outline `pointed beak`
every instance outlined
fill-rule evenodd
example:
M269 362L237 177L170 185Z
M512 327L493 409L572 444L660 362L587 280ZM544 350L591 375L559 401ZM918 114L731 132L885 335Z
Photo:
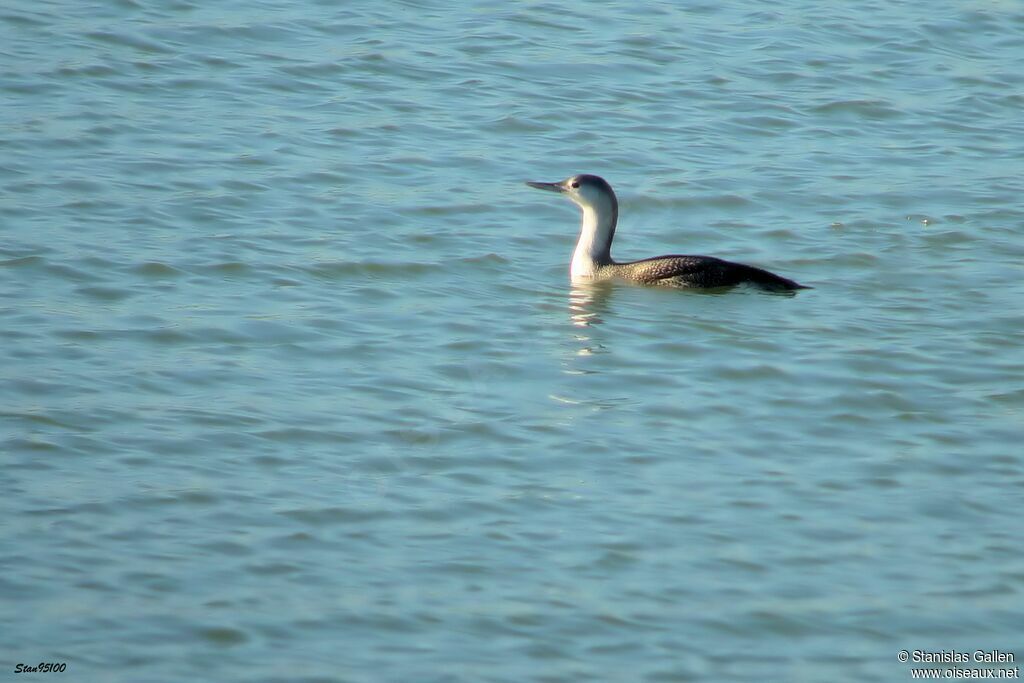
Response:
M564 192L564 188L561 182L538 182L528 181L525 185L538 189L556 192Z

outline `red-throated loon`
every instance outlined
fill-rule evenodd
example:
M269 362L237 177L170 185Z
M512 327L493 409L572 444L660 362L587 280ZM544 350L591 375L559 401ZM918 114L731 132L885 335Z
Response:
M642 283L705 288L726 287L747 283L774 290L794 290L808 287L762 269L713 257L692 255L669 255L622 263L614 262L610 253L618 216L618 206L616 196L610 185L597 175L582 174L570 177L560 182L526 182L531 187L561 193L579 206L582 212L581 230L571 264L570 273L572 281L597 281L617 278Z

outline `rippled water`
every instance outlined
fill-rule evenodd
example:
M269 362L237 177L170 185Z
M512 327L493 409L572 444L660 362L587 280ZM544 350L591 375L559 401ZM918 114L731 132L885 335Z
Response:
M67 662L66 680L147 681L908 681L897 651L1020 647L1024 554L1020 542L1024 420L1024 207L1024 13L1017 2L611 4L122 2L14 2L0 10L0 370L3 380L0 664ZM566 275L578 220L573 207L521 183L598 172L618 188L622 213L615 253L621 260L674 252L711 254L760 265L815 287L790 298L743 290L714 295L627 286L571 288Z

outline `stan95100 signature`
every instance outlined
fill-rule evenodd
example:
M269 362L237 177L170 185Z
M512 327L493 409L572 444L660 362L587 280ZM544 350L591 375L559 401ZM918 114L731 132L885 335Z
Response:
M35 665L27 665L23 663L16 664L14 671L16 673L45 673L54 672L61 673L65 671L67 667L66 663L51 663L41 662Z

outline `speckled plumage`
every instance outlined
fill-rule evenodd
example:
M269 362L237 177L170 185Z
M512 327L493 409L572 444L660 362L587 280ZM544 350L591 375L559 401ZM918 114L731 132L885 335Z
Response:
M565 195L580 207L582 214L580 234L570 267L570 276L573 281L588 281L618 279L644 284L696 288L714 288L729 287L746 283L773 290L794 290L807 288L793 281L759 268L713 257L693 255L669 255L622 263L615 262L611 256L611 245L614 238L618 214L618 201L609 183L598 176L581 174L556 183L528 182L531 187L557 192Z
M707 288L726 287L748 283L771 289L785 290L805 288L795 282L762 269L713 257L694 255L668 255L624 263L610 263L598 268L599 279L618 278L644 284L655 284L685 287Z

